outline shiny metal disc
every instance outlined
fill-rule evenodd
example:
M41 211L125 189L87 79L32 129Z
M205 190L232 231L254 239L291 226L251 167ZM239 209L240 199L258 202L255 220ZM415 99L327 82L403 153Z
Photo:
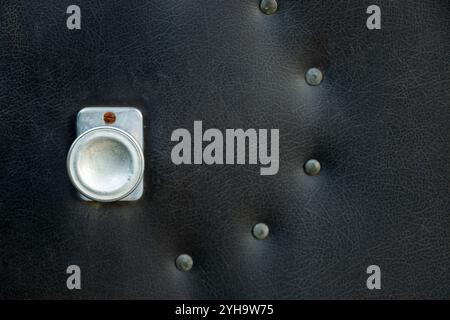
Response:
M144 170L144 159L142 151L137 141L130 135L124 131L118 128L102 126L86 131L77 138L72 145L69 151L67 161L67 166L70 179L79 192L88 198L95 201L108 202L117 201L125 197L135 190L142 179Z

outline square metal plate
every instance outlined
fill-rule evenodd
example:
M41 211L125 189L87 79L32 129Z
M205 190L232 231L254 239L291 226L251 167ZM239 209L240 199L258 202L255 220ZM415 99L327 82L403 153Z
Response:
M99 126L109 126L118 128L123 130L135 138L143 151L143 117L140 111L133 107L111 107L95 106L93 107L88 107L80 110L77 116L77 137L86 131ZM143 191L143 179L134 191L126 197L119 201L135 201L141 198ZM112 112L115 116L115 121L112 123L106 123L104 117L106 112ZM80 194L79 195L81 199L87 201L93 201Z

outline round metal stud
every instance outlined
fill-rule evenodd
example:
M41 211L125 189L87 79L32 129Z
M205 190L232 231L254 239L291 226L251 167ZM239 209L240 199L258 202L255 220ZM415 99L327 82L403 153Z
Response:
M311 159L306 162L304 166L305 173L311 176L319 175L321 168L320 162L314 159Z
M253 236L257 239L259 240L263 240L267 238L269 234L269 227L264 223L258 223L253 227L252 232Z
M80 193L90 199L95 201L106 202L119 201L134 191L141 181L143 177L144 165L144 157L141 149L138 143L131 135L120 129L113 127L100 126L87 131L80 135L74 142L69 151L67 159L67 166L69 177L73 184Z
M312 86L316 86L320 85L323 80L323 74L321 70L317 68L309 68L311 69L307 70L305 77L308 84Z
M185 272L186 272L192 269L193 265L193 260L191 256L187 254L182 254L178 256L176 260L176 266L180 271Z
M261 0L260 4L260 8L263 13L267 15L271 15L275 13L277 11L278 5L276 0Z

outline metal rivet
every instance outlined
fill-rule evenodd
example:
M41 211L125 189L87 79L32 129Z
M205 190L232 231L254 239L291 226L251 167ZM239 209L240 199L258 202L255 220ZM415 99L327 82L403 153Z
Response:
M306 162L304 166L305 173L311 176L315 176L315 175L319 174L320 170L321 170L321 166L320 162L314 159L311 159Z
M255 224L252 230L253 235L256 239L261 240L266 239L269 234L269 228L266 224L262 223Z
M193 266L193 261L192 257L186 254L182 254L178 256L176 260L176 267L181 271L186 272L190 270Z
M309 68L311 69L307 70L306 75L305 74L306 81L309 85L314 86L320 85L323 80L323 75L322 71L317 68Z
M263 13L267 15L271 15L275 13L276 12L278 7L277 2L276 0L261 0L260 4L260 8Z

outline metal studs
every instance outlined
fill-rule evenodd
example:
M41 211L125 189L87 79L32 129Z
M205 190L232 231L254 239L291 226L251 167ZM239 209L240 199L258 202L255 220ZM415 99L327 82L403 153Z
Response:
M255 238L259 240L263 240L267 238L269 234L269 228L266 224L262 223L255 224L252 230L252 233Z
M186 254L182 254L178 256L176 260L176 266L180 271L185 272L186 272L192 269L193 265L193 260L191 256Z
M278 5L276 0L261 0L260 4L260 8L263 13L267 15L271 15L275 13L277 11Z
M320 162L314 159L310 159L312 160L309 160L305 163L304 168L305 172L310 176L313 176L318 175L321 169L321 165Z
M323 80L323 74L321 70L317 68L310 68L306 73L305 75L306 81L309 85L313 86L317 86L320 85Z

